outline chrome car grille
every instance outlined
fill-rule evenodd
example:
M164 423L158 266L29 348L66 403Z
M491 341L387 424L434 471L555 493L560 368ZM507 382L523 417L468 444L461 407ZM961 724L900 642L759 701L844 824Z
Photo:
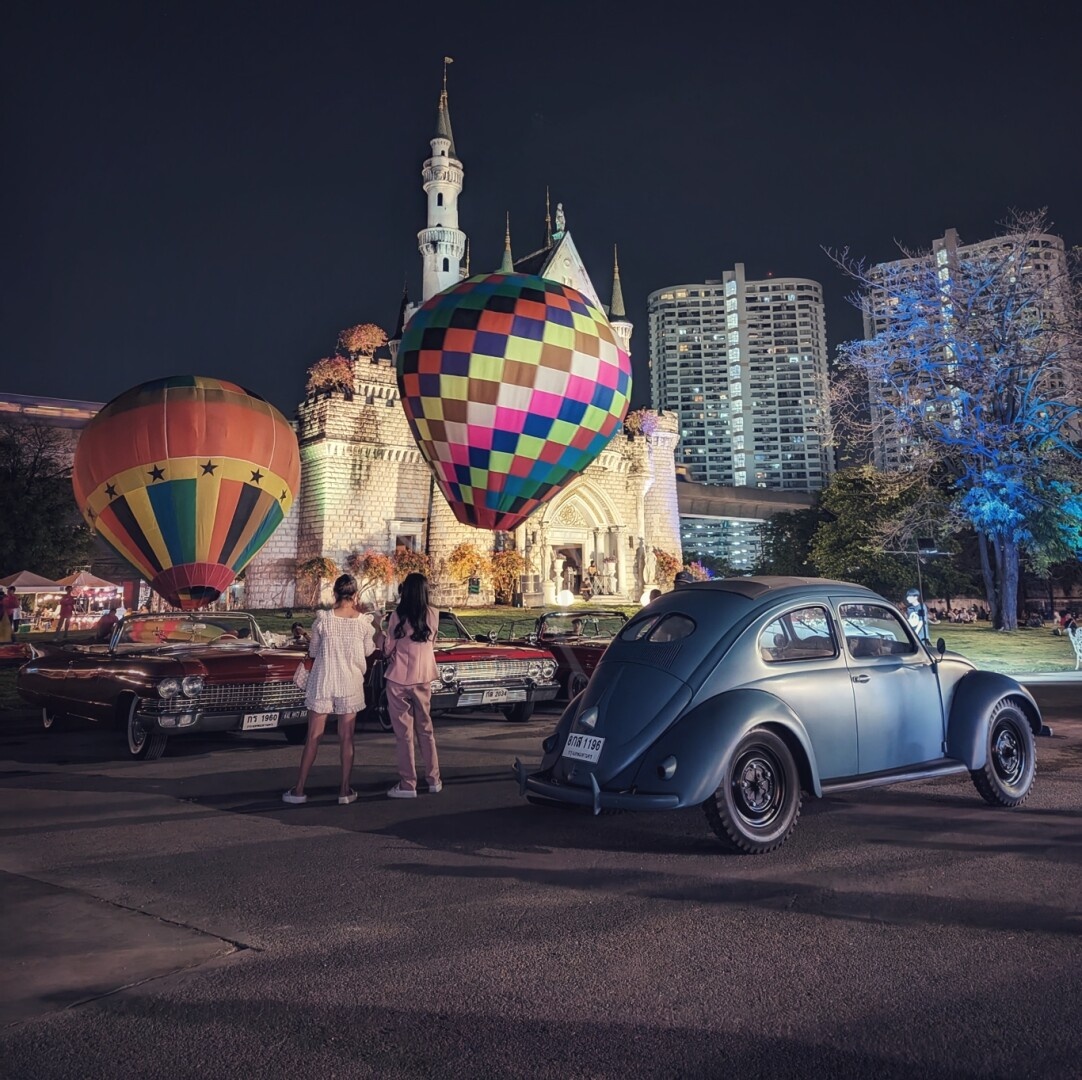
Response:
M490 660L492 661L445 662L454 667L456 679L463 681L470 680L516 677L525 677L529 675L531 666L538 667L540 661L523 660Z
M143 704L149 712L169 712L202 711L206 712L240 710L247 712L267 711L282 708L303 706L305 694L291 681L233 684L205 685L203 691L194 699L181 695L168 699L144 699Z

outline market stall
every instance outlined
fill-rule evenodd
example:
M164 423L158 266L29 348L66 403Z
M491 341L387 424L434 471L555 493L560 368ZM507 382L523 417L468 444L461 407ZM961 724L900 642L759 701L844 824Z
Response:
M30 597L29 602L23 601L24 618L20 622L20 633L38 628L39 619L38 612L49 603L56 604L64 590L59 583L28 571L21 571L0 579L0 590L6 591L11 586L15 586L16 594L19 598Z

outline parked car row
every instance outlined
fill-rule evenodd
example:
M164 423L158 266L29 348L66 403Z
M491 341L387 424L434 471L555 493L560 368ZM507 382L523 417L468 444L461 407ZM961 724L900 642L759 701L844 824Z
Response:
M472 638L455 614L440 611L432 701L434 711L497 709L516 722L527 720L538 702L569 699L554 731L544 740L538 769L514 762L521 792L533 802L572 804L600 811L703 807L710 827L726 847L748 854L768 852L786 841L797 824L804 795L815 798L875 785L968 773L982 799L996 807L1016 807L1027 799L1035 776L1035 736L1048 733L1033 697L1014 678L977 668L939 642L934 651L918 638L901 612L881 596L857 585L817 579L751 577L692 583L665 594L629 618L614 610L551 611ZM193 731L281 730L291 742L304 740L306 711L292 676L304 652L292 645L270 648L251 614L128 615L106 645L76 645L33 656L18 672L18 691L41 709L46 728L61 714L119 725L133 758L157 758L171 737ZM385 696L373 693L370 710L386 724ZM370 667L379 684L380 660L374 656Z

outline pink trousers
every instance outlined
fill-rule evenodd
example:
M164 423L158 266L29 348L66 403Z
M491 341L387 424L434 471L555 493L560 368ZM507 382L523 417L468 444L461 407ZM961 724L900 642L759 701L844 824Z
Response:
M396 754L401 786L408 790L415 790L417 785L414 743L414 730L419 742L427 782L431 785L440 784L440 773L431 712L431 688L429 683L413 684L398 684L387 680L388 710L396 738Z

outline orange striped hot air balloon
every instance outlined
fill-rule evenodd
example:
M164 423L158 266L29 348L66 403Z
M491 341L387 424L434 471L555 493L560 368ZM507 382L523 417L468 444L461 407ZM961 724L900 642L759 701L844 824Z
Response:
M261 397L233 383L201 376L177 376L148 382L127 391L106 405L82 432L74 458L72 478L76 500L87 522L171 604L188 610L215 601L263 545L288 512L299 486L299 448L293 429L281 413Z

